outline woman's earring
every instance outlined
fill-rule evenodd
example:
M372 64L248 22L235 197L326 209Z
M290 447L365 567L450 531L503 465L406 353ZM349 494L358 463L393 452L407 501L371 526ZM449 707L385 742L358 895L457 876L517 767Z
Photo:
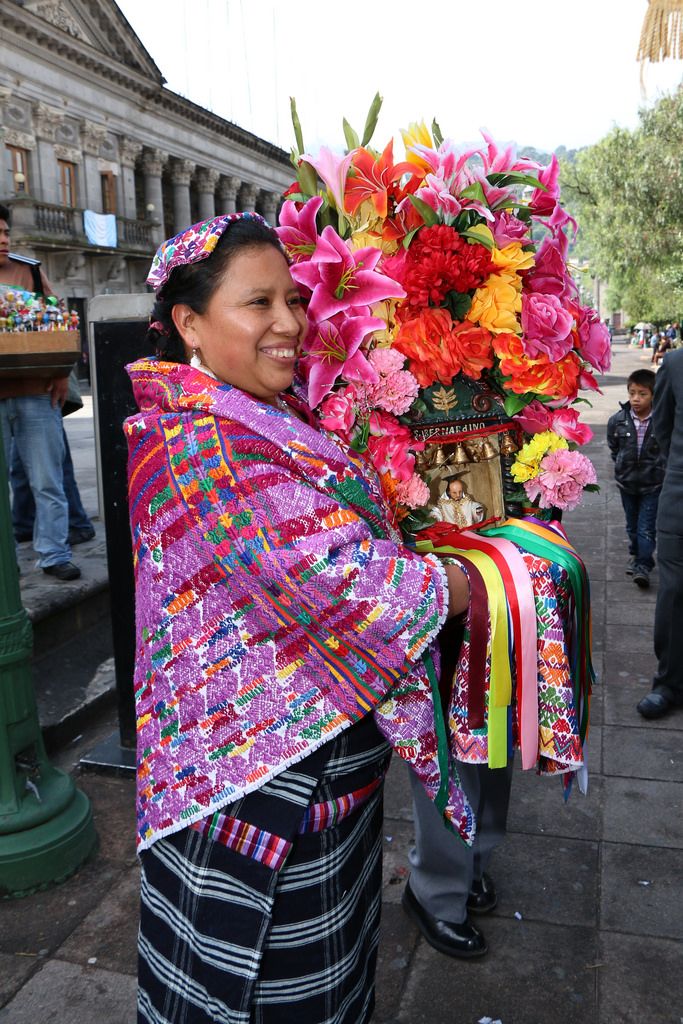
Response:
M197 348L193 348L192 355L190 361L190 366L195 369L200 369L202 365L201 360L198 355Z

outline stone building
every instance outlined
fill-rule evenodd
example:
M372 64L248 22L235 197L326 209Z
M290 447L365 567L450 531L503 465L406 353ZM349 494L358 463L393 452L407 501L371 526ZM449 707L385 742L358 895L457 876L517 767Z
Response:
M292 182L291 166L286 152L165 88L163 75L113 0L0 0L0 151L4 164L0 181L0 200L12 207L12 249L41 260L56 291L84 314L87 299L99 293L140 292L157 242L194 222L218 213L255 209L273 223L282 191Z

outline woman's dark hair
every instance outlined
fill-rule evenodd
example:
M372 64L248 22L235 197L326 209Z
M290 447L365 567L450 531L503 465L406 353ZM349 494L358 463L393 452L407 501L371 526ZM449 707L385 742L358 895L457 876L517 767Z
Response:
M0 219L5 220L9 227L11 225L11 211L9 207L3 204L0 204Z
M266 245L273 245L279 252L283 251L277 235L272 228L253 218L245 218L232 222L224 232L210 256L197 262L178 266L172 270L168 280L160 289L150 319L162 325L163 331L151 326L147 333L147 340L159 356L166 360L177 362L187 362L183 341L173 322L172 315L173 306L184 303L200 315L205 312L211 298L219 286L231 260L240 252Z

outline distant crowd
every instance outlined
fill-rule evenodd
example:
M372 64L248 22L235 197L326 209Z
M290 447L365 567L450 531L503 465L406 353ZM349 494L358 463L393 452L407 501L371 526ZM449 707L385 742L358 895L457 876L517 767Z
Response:
M652 363L658 366L667 351L681 347L683 343L681 328L678 322L667 324L661 329L651 324L637 324L631 332L631 346L652 350Z

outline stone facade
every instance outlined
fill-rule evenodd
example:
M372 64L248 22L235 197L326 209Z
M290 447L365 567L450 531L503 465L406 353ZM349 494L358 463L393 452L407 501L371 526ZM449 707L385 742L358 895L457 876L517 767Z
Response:
M293 179L286 152L164 88L164 77L116 5L108 0L0 0L0 152L3 156L0 201L12 207L12 249L41 260L58 295L77 301L83 314L85 301L96 294L145 291L144 279L157 243L195 221L218 213L256 209L273 222L282 192ZM83 210L116 214L117 247L88 242L83 225Z

